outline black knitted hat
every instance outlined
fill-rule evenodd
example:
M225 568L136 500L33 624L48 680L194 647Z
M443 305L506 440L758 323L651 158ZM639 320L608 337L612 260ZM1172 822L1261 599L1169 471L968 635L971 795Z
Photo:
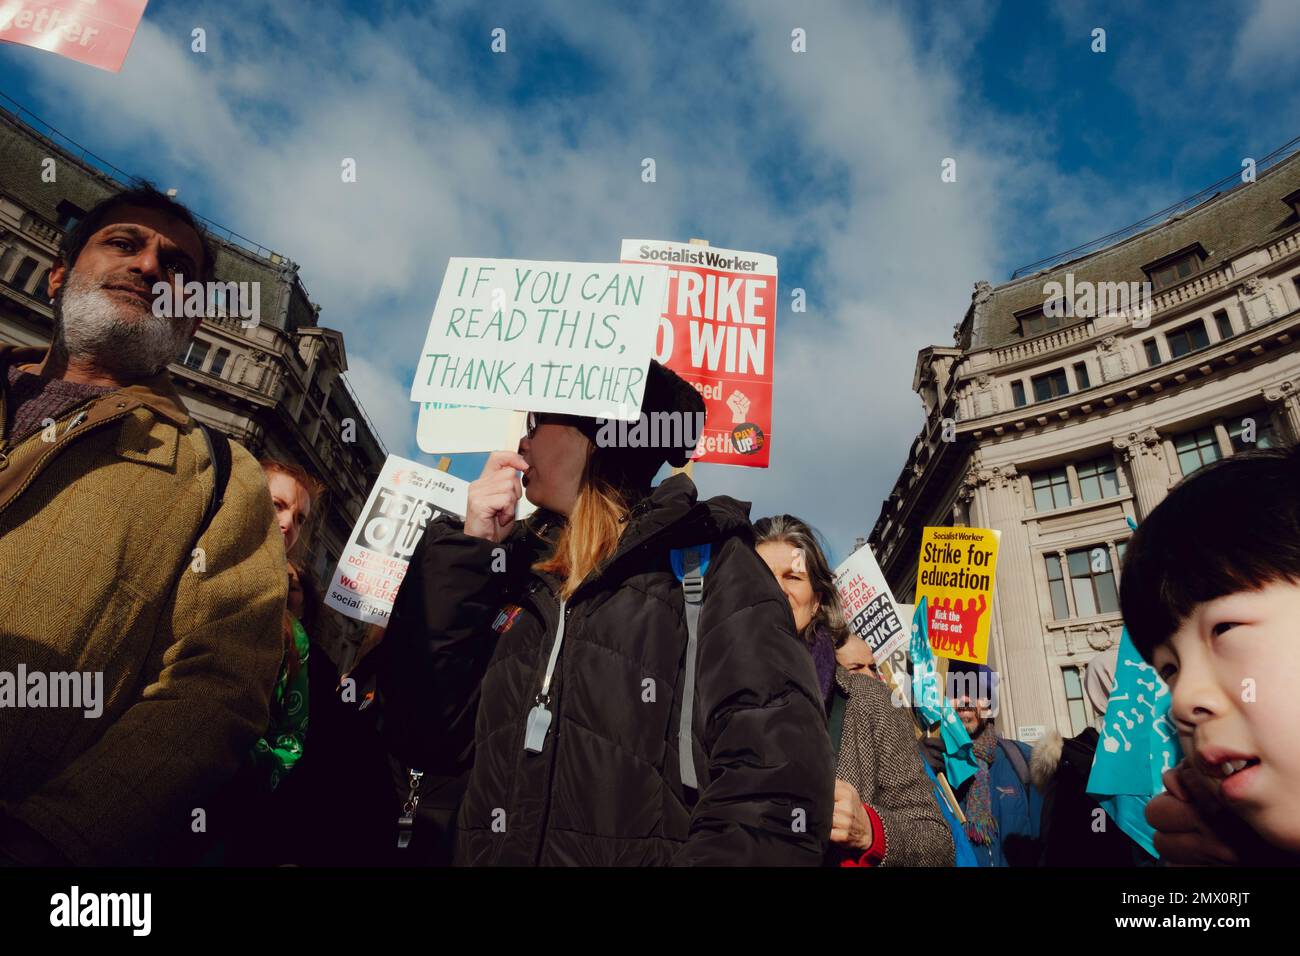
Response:
M590 425L582 429L596 446L593 456L593 471L626 493L640 493L648 490L655 474L665 462L674 467L685 466L702 435L705 416L705 403L697 389L657 361L651 359L639 420L626 422L602 419L587 419Z

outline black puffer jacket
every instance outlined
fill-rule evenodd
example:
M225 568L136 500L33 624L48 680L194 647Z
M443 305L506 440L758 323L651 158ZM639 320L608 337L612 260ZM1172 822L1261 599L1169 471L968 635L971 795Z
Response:
M564 642L550 690L553 723L540 755L524 750L525 720L539 693L560 616L557 579L530 569L549 549L562 519L539 512L500 546L466 535L454 524L431 525L413 556L385 637L381 678L386 724L404 759L445 780L470 771L457 822L456 862L465 864L540 865L819 865L827 845L833 801L833 758L811 657L795 636L789 604L753 547L747 506L725 497L698 504L691 480L682 474L666 480L635 508L617 551L568 600ZM693 726L699 795L681 783L677 743L687 635L681 586L669 567L670 548L712 543L700 624Z

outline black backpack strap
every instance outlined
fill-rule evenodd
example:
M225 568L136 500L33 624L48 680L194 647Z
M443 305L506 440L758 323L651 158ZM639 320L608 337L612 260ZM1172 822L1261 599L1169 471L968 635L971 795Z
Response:
M226 436L210 426L199 422L199 427L207 442L214 467L214 487L213 494L196 538L196 542L206 531L223 503L232 468L232 453L229 440Z

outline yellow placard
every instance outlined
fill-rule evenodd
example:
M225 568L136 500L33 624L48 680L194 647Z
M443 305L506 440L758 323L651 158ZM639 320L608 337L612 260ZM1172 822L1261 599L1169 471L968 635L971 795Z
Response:
M996 530L959 527L925 527L922 535L915 599L927 598L929 613L927 624L932 650L936 656L973 663L987 664L994 583L1000 532Z

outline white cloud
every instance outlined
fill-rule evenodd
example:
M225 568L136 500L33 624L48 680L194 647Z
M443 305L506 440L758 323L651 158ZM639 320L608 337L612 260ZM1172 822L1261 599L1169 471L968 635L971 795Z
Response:
M1276 82L1300 61L1300 5L1293 0L1258 0L1235 39L1229 72L1232 77L1250 86Z
M392 451L417 456L407 382L449 254L589 260L613 257L622 237L708 238L717 244L783 256L782 301L789 303L791 255L807 256L808 315L780 314L773 466L768 471L701 467L701 490L755 500L755 514L794 511L821 527L840 554L871 527L922 419L910 382L917 349L950 341L977 278L1000 279L1000 236L1027 228L1076 241L1115 227L1101 182L1058 175L1041 130L988 111L956 71L992 14L981 2L950 6L923 29L890 4L821 3L792 16L782 4L741 2L674 14L561 3L505 17L511 52L499 58L455 28L461 6L438 17L376 12L368 21L321 5L274 7L275 25L256 26L268 5L238 0L207 18L209 54L189 53L190 14L170 7L146 18L121 76L67 70L52 57L38 67L47 104L98 153L145 155L207 216L296 260L327 325L345 332L353 384ZM554 56L567 49L601 79L574 94L516 99L522 78L550 79ZM639 177L642 156L656 158L660 181L648 186ZM790 51L790 28L808 32L808 53ZM958 183L940 182L940 161L957 159ZM357 159L358 182L341 183L342 158Z

